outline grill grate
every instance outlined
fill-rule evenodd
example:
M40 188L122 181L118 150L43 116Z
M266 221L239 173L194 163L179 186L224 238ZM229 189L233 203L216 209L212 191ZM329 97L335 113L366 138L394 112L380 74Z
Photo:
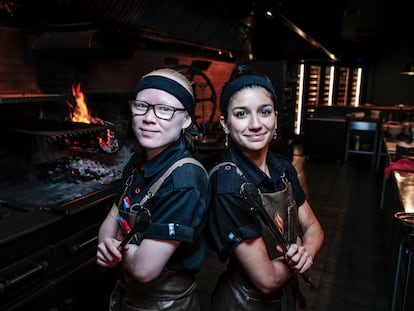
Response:
M88 134L98 134L103 133L107 130L107 126L100 124L95 124L79 123L67 121L45 120L38 120L34 121L30 121L18 126L11 129L12 131L34 135L47 137L53 141L55 141L76 136Z

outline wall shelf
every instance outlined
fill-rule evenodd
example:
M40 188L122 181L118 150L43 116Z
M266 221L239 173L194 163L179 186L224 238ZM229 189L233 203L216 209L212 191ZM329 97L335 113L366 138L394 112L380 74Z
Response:
M0 95L0 104L14 104L18 103L43 102L49 101L62 100L66 98L65 95L61 94L17 94L15 95Z

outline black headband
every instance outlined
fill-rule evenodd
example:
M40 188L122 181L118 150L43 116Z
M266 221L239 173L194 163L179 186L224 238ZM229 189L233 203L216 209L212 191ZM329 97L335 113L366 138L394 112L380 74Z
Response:
M194 98L189 91L180 84L172 79L163 76L157 75L152 75L141 78L136 87L136 94L142 90L151 88L158 89L165 91L169 93L178 99L189 113L193 120L195 120L194 112L195 110L195 102Z
M265 78L260 76L254 75L245 75L238 78L230 82L224 86L220 98L220 110L222 114L227 114L227 106L229 101L233 94L245 87L255 85L263 87L267 90L273 95L275 103L276 105L276 94L274 88L270 82Z

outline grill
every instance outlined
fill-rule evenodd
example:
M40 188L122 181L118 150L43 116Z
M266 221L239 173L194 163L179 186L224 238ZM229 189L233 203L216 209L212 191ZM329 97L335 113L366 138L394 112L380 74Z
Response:
M112 287L111 273L99 270L95 262L98 229L112 204L116 188L121 177L123 167L131 156L132 148L124 145L127 138L127 121L99 121L91 124L57 120L46 115L44 118L15 118L2 122L3 146L0 150L1 160L0 189L0 246L2 255L0 259L0 310L26 310L30 306L30 310L72 309L102 309L96 303L101 304L103 309L107 303L101 296L109 297L109 292ZM10 105L10 110L19 110L18 105L40 101L48 97L19 97L2 98L1 106Z

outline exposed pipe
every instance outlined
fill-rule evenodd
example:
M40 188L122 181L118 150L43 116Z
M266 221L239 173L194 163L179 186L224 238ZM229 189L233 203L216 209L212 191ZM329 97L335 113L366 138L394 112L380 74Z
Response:
M317 41L309 35L306 33L294 23L282 14L280 12L276 11L277 16L279 17L284 24L292 30L298 35L304 39L313 46L324 53L325 54L333 61L339 61L339 58L335 56L335 54L330 51Z

